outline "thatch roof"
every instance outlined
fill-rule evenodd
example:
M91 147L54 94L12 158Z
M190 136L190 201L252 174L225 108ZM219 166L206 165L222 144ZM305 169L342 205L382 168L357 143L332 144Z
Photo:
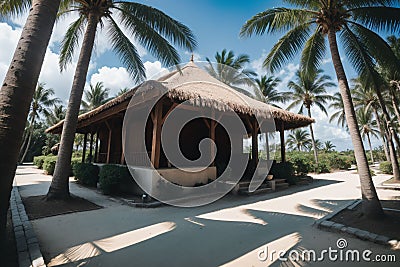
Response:
M195 106L203 106L212 107L220 111L224 111L232 109L239 113L251 115L255 115L259 117L266 117L271 114L276 120L283 121L285 125L285 129L292 129L307 126L315 121L311 118L274 107L254 99L239 92L218 80L192 62L191 62L178 71L174 71L162 77L156 81L148 81L136 87L124 94L87 113L80 115L78 119L78 128L81 123L90 118L98 116L104 112L114 108L119 107L118 111L126 109L130 100L139 88L145 91L147 87L156 88L160 88L163 92L167 91L167 97L174 100L185 101L187 100ZM63 121L60 122L46 130L46 132L55 133L61 132Z

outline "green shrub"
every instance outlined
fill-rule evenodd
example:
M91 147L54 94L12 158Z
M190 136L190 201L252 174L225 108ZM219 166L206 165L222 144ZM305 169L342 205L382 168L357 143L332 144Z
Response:
M320 162L324 162L327 167L328 167L330 171L342 169L340 170L346 170L350 168L353 161L353 157L349 155L345 155L335 152L331 152L333 153L321 153L319 156L319 160Z
M128 168L126 166L110 165L104 165L103 167L102 165L99 175L99 181L100 187L104 194L109 194L116 193L119 191L118 186L119 188L119 184L123 178L124 177L130 175L129 172Z
M43 167L44 160L46 159L46 156L41 155L43 156L38 156L34 157L33 162L33 164L39 168L40 169L44 168Z
M383 162L381 162L379 166L380 171L385 174L393 174L392 166L391 162L385 161Z
M73 173L76 180L80 183L84 185L92 186L96 186L99 179L99 167L90 163L74 163L76 164L71 164L73 169Z
M57 158L56 156L47 156L44 160L43 165L43 169L47 175L53 175Z
M330 171L329 163L325 162L327 161L321 161L320 159L319 163L314 165L315 166L314 168L316 173L329 173Z
M82 160L80 160L82 159L78 157L74 157L71 159L71 163L70 176L74 176L73 169L74 169L74 165L79 164L80 164Z
M294 176L295 172L293 166L294 165L290 162L281 162L279 163L274 163L270 171L270 174L275 176L274 177L274 178L279 179L287 179L290 177Z
M313 157L311 153L305 153L299 152L301 153L292 153L287 157L288 161L292 163L295 174L302 176L306 175L310 172L314 171L314 162Z

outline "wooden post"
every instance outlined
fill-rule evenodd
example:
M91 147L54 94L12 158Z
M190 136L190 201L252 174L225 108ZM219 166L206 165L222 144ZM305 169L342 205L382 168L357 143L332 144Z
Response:
M157 103L155 108L154 110L154 114L152 114L153 127L152 140L151 161L155 169L159 168L160 155L161 143L160 145L161 139L161 131L162 111L162 105L161 103Z
M255 118L252 124L252 159L255 165L255 167L258 163L258 128L257 121Z
M125 160L123 148L121 145L121 153L120 164L123 165L124 165Z
M95 153L94 157L93 162L96 162L94 163L98 162L98 142L99 140L98 136L99 134L97 130L96 134L95 149Z
M112 135L112 129L107 121L106 120L106 124L109 131L108 136L107 154L106 163L109 164L110 162L111 147Z
M83 147L82 162L83 163L85 162L86 152L87 135L87 134L86 132L84 135Z
M270 159L270 154L269 141L268 132L265 132L266 149L266 157L269 162Z
M93 138L93 134L94 135L92 131L90 134L90 144L89 151L90 159L90 163L94 162L93 161L93 140L94 142Z
M285 144L284 127L284 122L282 122L281 125L280 133L281 149L281 162L286 162L285 148Z

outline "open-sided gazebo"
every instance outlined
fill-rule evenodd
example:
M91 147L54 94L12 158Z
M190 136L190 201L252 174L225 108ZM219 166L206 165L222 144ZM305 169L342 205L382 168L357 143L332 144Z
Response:
M151 88L159 87L165 93L156 104L147 120L145 132L145 148L134 156L134 164L142 168L148 165L144 157L149 157L154 168L161 170L161 174L176 183L188 186L192 186L210 179L215 179L217 174L215 165L229 157L229 153L245 153L241 151L230 151L230 142L243 142L243 135L230 140L224 128L217 121L228 109L234 111L242 120L248 135L251 139L252 147L251 155L246 156L250 166L258 163L258 149L259 119L271 115L280 134L280 145L281 159L285 162L285 148L284 131L307 126L315 121L311 118L297 114L265 104L241 93L214 78L206 71L200 68L195 63L191 62L178 71L174 71L155 81L148 81L138 86L126 93L85 114L79 116L76 132L84 135L84 144L82 161L90 161L96 163L125 164L122 141L123 121L129 103L133 95L139 90L146 92L146 87ZM161 128L170 113L176 108L186 109L188 113L201 113L204 107L211 109L214 120L206 118L199 118L191 121L182 130L180 138L180 149L187 159L195 159L199 157L199 149L194 149L203 138L211 138L215 143L217 148L216 157L205 172L196 175L177 173L166 157L161 142ZM63 120L45 131L54 134L60 134L63 126ZM143 105L157 95L148 95L144 94L142 99ZM90 143L89 150L89 159L85 159L87 143ZM192 105L179 105L184 101L189 101ZM140 105L134 108L141 109ZM197 178L186 178L192 176Z

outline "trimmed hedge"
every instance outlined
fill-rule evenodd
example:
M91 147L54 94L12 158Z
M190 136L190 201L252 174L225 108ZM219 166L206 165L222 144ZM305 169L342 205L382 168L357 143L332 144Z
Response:
M99 168L98 166L91 163L74 163L76 164L72 164L73 174L76 180L80 183L84 185L91 186L96 186L98 181L99 181Z
M39 168L40 169L44 168L43 167L44 160L48 157L43 155L42 156L38 156L34 157L33 162L33 164Z
M287 179L295 175L295 171L292 163L290 162L281 162L277 163L275 161L271 168L270 173L270 174L274 176L274 178L281 179Z
M379 166L379 169L382 173L387 174L393 174L393 171L391 162L385 161L383 162L381 162Z
M101 167L99 175L99 181L100 187L104 194L108 194L117 193L119 190L119 185L122 180L126 177L130 176L129 170L126 166L110 165L105 165Z
M43 164L43 169L47 175L53 175L55 168L55 166L57 158L56 156L49 156L45 158Z

